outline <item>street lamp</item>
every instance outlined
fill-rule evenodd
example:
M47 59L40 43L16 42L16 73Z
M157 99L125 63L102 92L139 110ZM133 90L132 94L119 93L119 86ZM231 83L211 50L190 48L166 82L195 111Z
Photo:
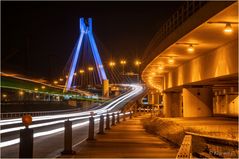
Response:
M110 63L109 61L109 65L110 67L114 67L115 66L115 62L111 61Z
M88 67L88 71L92 72L94 69L93 67Z
M120 63L122 65L123 69L123 76L124 74L124 67L126 63L126 60L121 60Z
M81 68L79 71L80 74L83 74L84 72L83 68L82 70Z
M140 84L140 69L141 61L137 60L135 62L136 67L137 65L138 70L138 74L137 79L138 77L138 81Z

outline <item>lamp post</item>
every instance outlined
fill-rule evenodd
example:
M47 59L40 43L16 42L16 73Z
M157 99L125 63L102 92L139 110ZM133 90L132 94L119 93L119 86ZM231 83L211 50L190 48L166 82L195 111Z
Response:
M126 60L121 60L120 63L122 65L123 69L123 76L124 74L124 67L126 63Z
M109 64L110 69L112 77L112 82L113 80L113 67L115 66L115 62L114 61L110 61Z
M141 61L137 60L135 61L135 65L136 65L138 70L138 74L137 79L138 77L138 81L140 84L140 69Z
M82 69L79 70L80 75L81 79L80 77L80 84L82 87L83 83L83 75L85 71Z
M91 65L89 68L88 66L89 76L89 80L90 82L90 77L94 69ZM93 86L93 81L92 84Z

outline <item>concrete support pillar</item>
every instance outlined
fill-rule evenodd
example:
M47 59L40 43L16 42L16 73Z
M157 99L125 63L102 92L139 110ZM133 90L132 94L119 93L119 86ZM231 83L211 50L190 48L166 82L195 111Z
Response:
M154 95L151 93L149 93L148 96L148 103L150 104L154 104Z
M186 117L201 117L212 116L213 100L213 93L211 88L183 88L183 116Z
M181 93L177 92L168 92L163 94L163 113L165 117L181 117L182 115L182 106Z
M159 93L157 93L153 94L154 98L153 96L154 100L154 104L159 104Z
M103 80L102 94L103 97L109 97L109 80Z

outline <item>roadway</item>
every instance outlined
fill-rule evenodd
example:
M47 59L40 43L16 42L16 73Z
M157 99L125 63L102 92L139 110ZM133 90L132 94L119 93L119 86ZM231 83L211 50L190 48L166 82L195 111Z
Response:
M142 86L138 85L129 85L133 88L130 91L114 99L110 102L108 102L100 107L90 110L82 112L77 112L60 115L42 116L37 117L33 117L33 124L29 127L34 129L34 151L33 153L35 158L42 157L55 157L60 154L63 149L64 129L64 122L67 118L73 122L73 145L77 145L86 139L88 135L88 120L90 112L94 111L95 115L95 130L98 131L98 126L99 116L108 112L118 111L124 106L125 102L130 100L141 94L144 90ZM1 158L7 158L12 157L17 158L19 151L19 130L24 128L21 123L21 119L19 118L17 119L1 120L0 124L2 128L0 131L1 137L1 141L0 145L1 151Z

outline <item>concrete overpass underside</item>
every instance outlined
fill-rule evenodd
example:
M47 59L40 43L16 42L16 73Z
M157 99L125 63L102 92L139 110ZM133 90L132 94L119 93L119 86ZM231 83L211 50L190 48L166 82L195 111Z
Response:
M220 115L235 116L239 116L238 97L238 2L231 2L230 4L221 2L209 2L200 9L174 30L166 39L169 45L166 46L166 42L159 42L158 46L151 50L152 54L157 54L154 58L145 68L142 74L142 78L145 82L152 90L150 95L155 94L154 92L161 91L160 95L163 96L163 108L164 116L169 117L198 117ZM202 22L190 29L197 21ZM175 39L176 36L180 35L183 31L185 34ZM206 17L205 15L211 15L210 17ZM185 30L190 30L186 34ZM211 10L210 7L215 6ZM159 48L165 48L163 50Z

